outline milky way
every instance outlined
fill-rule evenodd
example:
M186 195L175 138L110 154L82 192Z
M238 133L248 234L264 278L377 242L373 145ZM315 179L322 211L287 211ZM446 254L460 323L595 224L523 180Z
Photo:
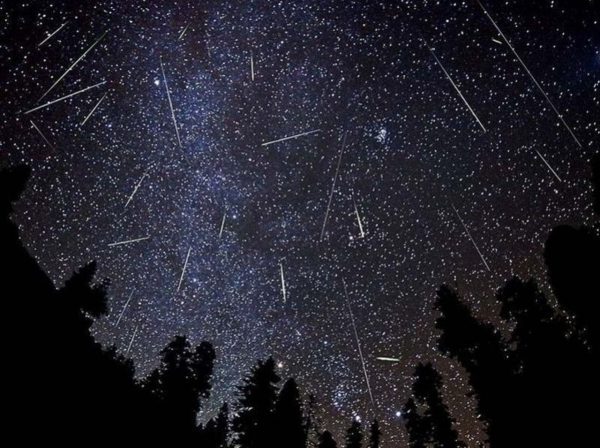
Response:
M316 393L322 422L340 435L352 418L381 418L387 448L405 439L399 411L410 392L412 370L418 361L434 360L445 375L447 399L457 416L460 434L473 445L482 437L465 397L466 381L455 365L436 354L433 301L437 287L444 282L455 284L482 317L493 311L492 292L512 273L544 279L541 251L548 231L556 224L585 222L591 218L587 162L598 149L600 81L600 24L590 1L487 2L486 8L505 36L501 36L475 0L442 2L310 1L188 1L166 2L21 2L20 7L1 4L0 148L3 165L24 162L32 166L33 176L15 215L27 247L59 286L80 265L96 258L100 276L110 278L110 315L94 325L95 336L134 358L140 376L156 365L160 350L175 333L214 343L218 357L213 396L200 415L203 421L225 400L234 401L235 387L256 360L273 355L283 376L295 376L305 392ZM509 46L514 49L540 84L536 86ZM344 279L356 326L355 335L344 293ZM400 359L399 363L380 361L377 357ZM33 108L69 96L26 114ZM364 379L369 378L373 401Z

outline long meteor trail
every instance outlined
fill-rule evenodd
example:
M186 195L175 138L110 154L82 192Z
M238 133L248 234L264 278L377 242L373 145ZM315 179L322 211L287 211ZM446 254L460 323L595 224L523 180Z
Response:
M127 207L132 200L134 196L138 190L142 183L146 176L147 178L148 176L147 172L146 171L142 176L141 178L135 186L133 191L129 198L128 199L124 207L124 208L128 208Z
M31 123L34 128L38 133L47 145L53 150L55 150L54 146L51 144L42 132L35 123L31 120L30 121Z
M104 93L104 94L85 118L81 124L80 126L83 126L88 120L91 116L96 110L107 95L107 92Z
M58 102L63 101L67 99L80 94L87 91L98 87L106 83L106 80L99 83L91 86L90 86L57 99L36 107L24 112L24 114L28 114L35 111L49 106Z
M139 242L142 241L147 240L151 237L149 236L145 236L147 237L142 237L140 238L122 241L112 243L108 244L109 247L113 247L117 246L122 245Z
M135 291L135 287L130 294L130 295L123 308L115 324L115 327L118 326L129 304L132 298Z
M220 228L219 235L218 237L221 238L222 236L225 224L226 216L227 209L225 209L222 220Z
M383 357L376 357L377 360L385 362L397 363L401 361L401 359L397 358L389 357L385 357L381 356Z
M361 218L358 210L357 205L354 199L353 198L354 209L358 224L360 233L360 237L364 239L365 235L363 227Z
M130 340L128 347L126 351L125 356L126 357L128 356L133 343L137 333L139 326L136 326L134 330L133 334Z
M55 82L39 99L41 101L49 92L53 90L56 86L84 57L100 42L108 32L107 30L74 62Z
M333 180L331 191L329 197L328 203L324 219L320 236L320 240L322 241L324 235L333 197L341 163L346 143L347 135L348 131L345 131L344 133L341 150L339 156Z
M57 29L53 32L48 35L43 41L38 44L38 47L42 46L45 43L49 40L63 28L68 22L65 22Z
M164 65L161 57L160 64L164 82L170 109L175 130L178 143L180 148L182 146L177 122L175 115L171 97L164 68Z
M286 285L285 281L283 264L280 261L279 268L280 266L280 271L281 287L283 303L286 303L287 297Z
M342 279L344 290L345 300L347 308L348 309L358 350L366 383L368 391L374 412L375 412L376 407L374 399L372 392L370 383L362 350L358 333L349 299L346 282L345 283L345 279Z
M536 149L535 151L547 167L556 178L559 182L562 182L561 178L559 177L557 173L550 165L540 152Z
M481 259L488 271L492 271L491 270L488 264L479 248L473 238L470 232L459 213L453 203L452 207L459 220L467 235L471 242L475 248Z
M424 38L421 39L431 53L435 60L442 70L447 78L454 88L463 102L484 132L487 132L487 130L477 115L464 96L458 87L433 50Z
M182 271L177 288L176 293L178 293L179 292L184 278L188 263L192 247L190 246L187 253Z
M537 80L511 44L508 39L488 12L480 0L476 0L482 10L512 52L527 74L544 97L546 101L555 113L563 125L570 134L573 139L581 149L582 145L570 127L566 122L563 117Z
M261 146L267 146L272 144L281 142L286 141L291 139L295 139L304 136L320 132L320 129L315 129L317 130L313 130L301 133L275 140L267 142L261 144Z

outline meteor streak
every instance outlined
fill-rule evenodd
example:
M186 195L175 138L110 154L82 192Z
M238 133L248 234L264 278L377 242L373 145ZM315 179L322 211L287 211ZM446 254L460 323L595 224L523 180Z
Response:
M421 38L423 42L427 47L433 56L435 60L442 70L447 78L454 88L470 112L484 132L488 132L484 126L458 87L433 50L425 40L425 39Z
M476 0L483 12L509 47L516 58L538 89L544 97L546 101L555 113L563 125L567 130L573 139L581 149L582 145L570 127L566 122L561 114L555 106L540 84L526 65L502 31L483 5L480 0Z
M219 233L219 239L220 237L221 239L224 228L226 217L226 212L227 210L225 209L223 216Z
M30 121L31 123L34 128L39 134L47 145L53 150L55 150L54 146L51 144L42 132L35 123L31 120Z
M370 384L369 378L367 373L365 361L363 355L358 333L349 299L346 282L342 279L344 290L345 300L347 308L348 309L354 333L355 339L359 354L366 383L368 391L374 412L376 407Z
M357 219L358 224L360 233L360 237L364 239L365 235L363 228L362 223L360 216L355 200L353 199L354 206L355 212Z
M23 113L28 114L37 110L47 107L51 105L82 93L91 89L96 88L106 83L106 80L99 83L85 88L57 99L36 107Z
M161 57L160 64L164 82L169 104L170 109L174 126L175 128L177 140L180 147L182 146L181 142L177 123L172 102L170 92L168 85L166 76L165 74L164 65Z
M326 211L323 223L320 238L321 242L324 235L325 229L329 214L333 196L335 189L336 184L338 175L344 150L346 144L346 140L348 131L345 131L344 134L342 145L338 160L331 190Z
M391 362L396 363L402 361L398 358L388 357L377 357L376 359L380 361L387 362Z
M38 44L38 47L42 46L45 43L61 30L68 22L65 22L57 29L46 37L43 41Z
M56 85L80 62L104 37L109 31L105 31L79 58L64 72L46 92L39 98L40 102L49 92L53 90Z
M145 177L148 177L148 175L146 171L142 176L141 178L135 186L133 191L129 198L128 199L124 207L124 208L128 208L127 207L131 201L141 185Z
M192 247L190 246L188 250L187 254L179 281L176 292L177 293L179 292L182 284L187 267L189 258L191 251Z
M287 298L286 285L285 281L283 264L281 262L279 265L280 269L281 285L282 294L283 302L286 303Z
M251 76L251 80L254 81L255 77L254 68L254 64L253 53L251 52L250 56L250 60Z
M128 356L133 343L137 333L139 326L136 326L134 330L134 332L130 341L128 347L126 351L125 356L126 357Z
M105 92L103 96L100 99L89 113L85 118L81 124L81 126L83 126L98 107L102 101L103 101L107 94L107 92Z
M135 291L135 288L134 288L131 293L122 310L115 324L115 327L118 326L132 298Z
M535 151L551 172L557 179L560 182L562 182L561 178L560 178L556 172L550 165L540 152L536 149Z
M492 271L491 270L489 266L482 253L475 242L471 234L463 220L457 210L453 203L452 207L465 231L468 237L475 248L481 259L488 271Z
M315 129L317 130L313 130L306 132L301 133L275 140L267 142L261 144L261 146L267 146L275 143L282 142L288 140L297 138L315 133L321 132L320 131L320 129Z
M108 244L109 247L112 247L122 245L139 242L142 241L147 240L151 237L149 236L144 237L135 239L134 239L112 243Z

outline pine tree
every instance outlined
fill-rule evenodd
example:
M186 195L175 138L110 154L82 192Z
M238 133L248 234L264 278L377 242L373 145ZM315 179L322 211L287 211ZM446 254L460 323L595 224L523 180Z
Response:
M350 427L347 431L346 440L346 448L362 448L362 439L363 441L362 427L361 422L354 418Z
M227 403L224 403L216 417L209 420L204 427L199 426L199 446L206 448L228 448L229 446L228 442L229 436L229 409Z
M237 433L236 442L241 448L265 448L273 446L273 413L277 397L278 385L280 379L275 370L275 361L270 357L266 362L259 361L250 374L244 380L244 384L239 389L241 396L238 403L236 415L233 420L233 429Z
M415 381L413 385L414 400L410 399L405 408L407 427L412 448L418 447L431 446L439 448L455 448L465 446L458 438L458 434L453 428L454 421L451 417L447 408L443 402L441 393L442 383L441 375L430 364L419 364L415 371ZM417 404L424 409L420 414Z
M379 422L375 419L372 423L370 430L370 433L369 448L379 448L380 445L381 433Z
M337 448L337 445L332 435L329 431L324 431L324 432L320 434L319 439L318 448Z
M274 411L274 439L277 446L283 446L291 448L305 448L307 438L307 434L300 397L297 385L293 379L289 379L282 388L279 394Z

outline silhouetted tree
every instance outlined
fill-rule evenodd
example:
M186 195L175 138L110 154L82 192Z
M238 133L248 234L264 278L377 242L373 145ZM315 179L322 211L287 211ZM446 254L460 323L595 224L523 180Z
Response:
M596 154L592 159L591 165L592 169L592 174L593 198L593 208L596 215L600 218L600 154Z
M361 448L362 446L363 435L362 432L362 427L361 422L354 418L351 425L347 431L346 438L346 448Z
M228 448L229 446L228 442L229 438L229 409L227 403L224 403L216 417L209 420L205 426L199 428L200 436L200 441L199 446L203 448Z
M305 448L307 437L307 429L304 423L304 419L300 397L297 385L293 379L288 379L280 391L275 407L273 419L274 423L273 429L275 446L283 446L291 448Z
M320 434L319 439L318 448L337 448L337 444L334 439L332 435L329 431L324 431L324 432Z
M237 413L233 420L233 429L237 434L236 443L242 448L265 448L273 446L273 415L278 389L277 385L280 379L275 370L275 361L270 357L266 362L259 361L250 374L244 380L244 384L238 388L241 395L237 408Z
M440 375L431 364L420 364L415 369L415 381L412 388L414 399L411 398L405 407L405 417L411 447L418 447L429 446L441 448L453 448L466 446L458 438L458 433L453 427L454 421L450 415L448 409L443 401L441 392L442 384L442 379ZM424 410L419 413L419 406Z
M210 380L212 374L215 354L211 344L206 342L202 343L192 351L189 343L185 337L177 336L161 351L162 357L160 366L150 374L144 385L158 399L165 409L165 417L174 428L181 426L191 428L196 426L196 417L201 405L200 399L208 397L211 389Z
M378 420L375 419L372 423L370 429L370 431L369 448L379 448L380 444L381 434L381 432Z
M441 332L438 342L438 346L442 353L455 359L465 368L469 377L469 382L477 399L477 406L480 418L486 423L489 437L500 446L508 446L514 426L511 411L514 405L509 392L513 389L513 365L508 353L508 348L499 333L492 325L481 322L473 316L470 310L461 300L457 293L447 286L442 286L438 292L436 307L442 314L436 321L436 326Z

